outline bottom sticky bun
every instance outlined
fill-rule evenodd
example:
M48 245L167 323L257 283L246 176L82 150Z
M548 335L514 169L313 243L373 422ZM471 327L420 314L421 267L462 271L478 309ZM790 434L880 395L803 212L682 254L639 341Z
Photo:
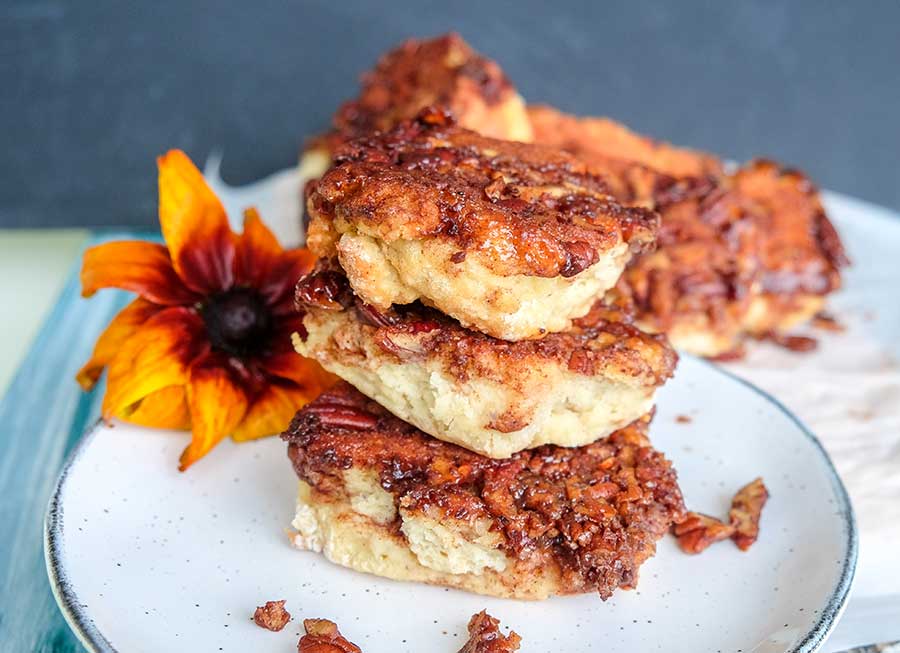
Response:
M647 416L597 442L574 449L548 445L518 453L507 459L492 459L433 438L397 418L347 384L341 383L301 410L282 437L289 443L288 454L301 481L292 540L300 548L320 552L336 564L384 577L449 586L488 595L538 600L553 595L597 591L605 600L618 588L634 588L640 565L654 554L656 542L684 516L684 505L672 465L648 444Z

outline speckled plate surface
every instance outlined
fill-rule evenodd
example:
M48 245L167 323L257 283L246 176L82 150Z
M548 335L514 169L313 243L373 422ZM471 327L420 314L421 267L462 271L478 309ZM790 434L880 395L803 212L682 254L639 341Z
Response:
M469 615L484 608L523 636L523 651L615 652L812 651L821 645L846 603L856 561L857 543L851 507L832 465L814 437L774 400L706 362L684 357L675 378L662 393L651 436L676 464L689 508L725 517L734 490L761 474L773 495L763 516L761 540L746 554L725 541L692 558L681 553L670 536L660 543L657 556L644 565L638 591L620 592L605 603L595 595L560 598L538 603L493 599L445 589L383 580L334 566L316 554L291 549L284 531L292 517L296 481L281 441L275 438L239 446L225 443L184 475L174 469L185 435L118 424L91 430L66 465L48 510L45 542L50 579L64 614L87 648L98 651L294 651L304 617L329 617L367 653L451 653L461 648ZM284 598L295 619L280 634L261 630L250 621L256 604Z

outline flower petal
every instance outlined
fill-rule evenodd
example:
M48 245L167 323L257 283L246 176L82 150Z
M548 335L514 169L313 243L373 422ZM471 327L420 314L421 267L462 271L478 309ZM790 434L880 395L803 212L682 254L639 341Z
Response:
M281 433L287 427L297 411L307 403L316 397L318 393L310 393L309 389L289 382L271 383L265 391L255 400L232 436L235 441L240 442Z
M210 352L197 360L191 367L187 396L191 416L192 432L192 441L182 454L179 469L183 471L206 454L227 435L233 432L240 423L247 411L248 399L240 384L233 377L226 357L215 352Z
M312 270L315 264L316 258L307 248L297 248L284 251L261 290L272 306L274 314L288 314L295 311L293 291L298 280Z
M243 231L238 240L234 265L235 285L256 287L258 289L268 276L269 269L281 254L282 249L274 235L262 221L257 210L253 207L245 210Z
M136 329L131 337L126 339L119 350L108 363L108 383L102 409L104 417L119 416L125 418L132 412L135 404L149 395L170 385L185 385L189 380L190 363L200 354L208 348L202 320L193 309L182 307L171 307L158 312Z
M243 233L240 237L235 262L235 284L255 287L265 298L268 304L273 305L280 304L286 297L289 301L288 310L293 312L292 293L293 287L301 276L312 269L316 257L305 248L298 248L283 250L275 237L261 219L256 209L250 208L245 213Z
M185 153L179 150L172 150L157 160L159 172L159 212L161 229L177 273L188 287L202 294L210 294L230 288L233 283L233 266L236 238L229 226L223 206L204 180L202 175Z
M315 397L336 382L338 378L323 369L317 362L299 355L294 349L291 341L292 333L303 330L302 316L295 314L277 320L275 332L271 338L269 352L258 359L258 363L269 375L292 381L296 384L305 388Z
M314 397L333 385L337 381L337 377L328 372L315 361L304 357L293 351L273 354L261 360L260 364L271 375L290 381L303 388Z
M115 241L91 247L84 254L81 273L82 295L88 298L101 288L118 288L134 292L155 303L163 305L183 305L193 303L199 297L186 287L176 273L166 248L161 245L144 241Z
M159 306L139 297L134 300L115 316L96 342L91 358L78 372L75 378L85 391L91 390L97 382L103 370L121 349L127 340L133 336L136 329L153 315L163 309Z
M185 387L172 385L154 392L140 400L127 415L122 417L127 421L139 425L157 428L180 430L188 430L191 426L190 414L187 403Z

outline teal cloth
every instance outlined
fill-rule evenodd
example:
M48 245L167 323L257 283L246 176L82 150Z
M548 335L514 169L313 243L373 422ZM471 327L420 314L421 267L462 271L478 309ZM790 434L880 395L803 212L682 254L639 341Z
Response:
M129 293L111 290L102 291L89 300L81 299L78 275L79 262L71 272L62 292L0 403L0 448L0 521L3 525L0 550L0 651L46 653L84 650L68 627L54 600L45 567L43 547L43 522L47 504L63 462L86 428L98 419L102 386L89 393L82 392L74 378L77 371L88 359L96 339L111 319L130 299ZM89 244L120 238L148 238L146 234L118 234L112 236L95 236Z

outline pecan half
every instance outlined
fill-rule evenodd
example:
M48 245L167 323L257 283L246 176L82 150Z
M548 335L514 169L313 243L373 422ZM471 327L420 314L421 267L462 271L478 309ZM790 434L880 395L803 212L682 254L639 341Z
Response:
M353 294L345 277L341 272L328 268L333 263L326 261L318 264L315 270L300 279L297 283L295 290L295 305L298 310L302 310L308 306L316 306L328 310L343 310L349 307L353 302Z
M735 531L734 527L710 516L694 512L688 512L685 520L673 527L673 532L677 539L679 546L686 554L697 554L703 551L713 543L727 539L733 535Z
M355 406L344 405L337 403L318 403L307 407L307 412L315 415L324 425L329 426L360 430L374 428L378 421L376 416Z
M815 350L818 346L818 341L814 338L805 336L789 335L772 332L763 336L775 344L794 352L807 352Z
M512 653L519 650L521 641L519 635L512 631L505 637L499 630L499 620L489 615L486 611L482 610L471 618L468 625L469 639L458 653Z
M286 600L280 600L276 601L268 601L262 606L257 607L252 618L256 624L262 628L275 632L282 630L292 618L290 614L284 607Z
M827 331L840 333L845 331L846 327L842 324L831 314L824 312L819 312L811 319L811 324L816 328Z
M299 653L361 653L361 649L342 636L335 623L325 619L307 619L303 621L306 634L299 640L297 649Z
M768 500L769 494L761 478L757 478L739 490L733 499L729 516L734 532L731 537L735 543L741 550L746 551L757 540L759 532L759 523L763 507Z

